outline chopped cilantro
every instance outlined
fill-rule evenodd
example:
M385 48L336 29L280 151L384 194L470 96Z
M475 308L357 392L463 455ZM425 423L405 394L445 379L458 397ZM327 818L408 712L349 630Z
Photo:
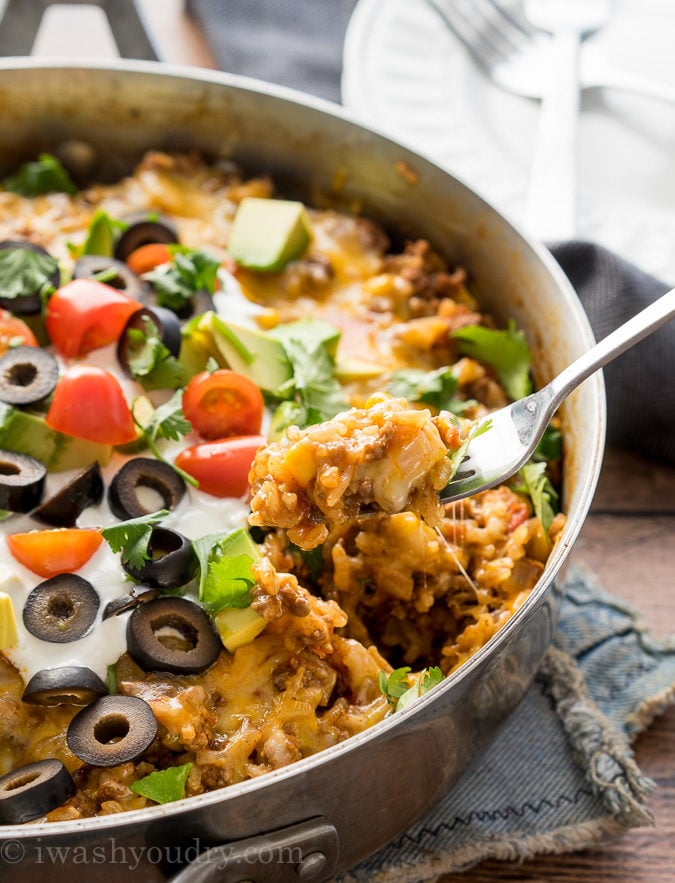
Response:
M73 195L77 192L77 188L67 172L57 158L47 153L39 154L38 160L26 163L20 167L16 173L3 181L3 186L5 190L27 197L34 197L53 192L65 192Z
M349 407L340 384L335 377L335 353L340 332L337 328L321 320L306 319L276 327L270 334L282 343L293 372L292 378L276 391L272 398L280 403L273 418L274 429L279 432L293 423L301 428L327 420Z
M217 274L221 261L204 250L190 249L176 245L169 245L169 251L172 256L172 261L161 265L141 277L152 284L156 291L158 304L179 312L186 307L196 292L205 290L212 294L216 291Z
M236 530L223 533L206 535L193 541L193 546L200 565L199 594L200 600L211 613L216 613L226 607L243 608L249 606L251 600L250 591L255 582L252 572L253 556L246 554L228 555L224 550L228 545L228 539L235 536Z
M378 680L379 688L393 709L399 711L411 704L415 699L427 692L443 680L443 675L439 667L425 669L413 676L411 682L410 667L401 667L388 674L383 671L379 671Z
M544 460L548 462L558 460L562 457L562 434L559 429L549 424L546 429L534 452L534 459L538 461Z
M531 362L531 355L523 331L517 329L512 321L506 330L496 330L477 325L467 326L454 331L452 337L458 341L460 352L487 364L494 368L507 393L514 401L526 396L533 390L529 374Z
M31 297L38 293L44 299L55 290L51 279L59 270L57 261L49 255L23 247L12 247L0 250L0 288L4 299L18 300L23 297Z
M492 421L489 417L480 421L475 421L459 448L452 452L449 456L451 464L451 470L448 482L451 481L465 457L469 446L472 441L479 436L490 430L492 426Z
M148 544L153 527L169 514L167 510L159 510L157 512L124 521L102 529L101 533L113 552L117 553L121 552L123 562L136 569L141 568L150 557L148 550Z
M128 368L131 374L146 390L179 388L184 385L185 379L184 372L178 361L171 353L162 340L159 329L149 316L145 316L143 320L144 328L130 328L126 329L127 357Z
M539 518L546 536L557 510L558 494L545 472L546 468L546 462L529 462L519 470L518 475L522 483L513 488L516 492L529 496L532 502L535 514Z
M458 382L452 367L447 366L428 372L417 369L404 369L396 371L392 374L387 390L392 396L404 398L411 402L421 402L432 406L440 410L446 410L456 414L461 414L472 403L460 399L455 395L457 388Z
M193 763L186 764L153 772L141 779L134 782L129 786L131 791L160 804L173 802L184 798L186 785Z
M168 401L156 408L147 423L142 424L135 420L152 454L159 460L167 463L191 485L197 486L197 481L174 464L166 460L157 446L156 442L158 438L176 441L191 430L191 424L184 415L182 409L182 390L177 389Z

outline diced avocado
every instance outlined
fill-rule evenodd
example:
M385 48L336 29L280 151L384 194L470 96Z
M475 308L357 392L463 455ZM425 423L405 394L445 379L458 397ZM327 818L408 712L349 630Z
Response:
M112 455L112 446L74 438L51 429L42 417L24 411L2 403L0 407L0 448L32 456L44 463L49 472L55 472L83 468L96 460L102 465L107 465Z
M217 350L212 333L212 310L191 318L182 329L181 346L178 361L188 379L205 370L209 358L214 358L224 367L224 359Z
M238 647L250 642L263 630L267 622L249 606L244 608L224 608L214 618L214 622L224 645L228 651L233 652ZM222 554L228 556L247 555L255 561L260 560L260 551L245 529L239 529L232 532L220 542L219 546Z
M269 333L224 320L216 314L211 314L211 331L216 348L229 367L245 375L263 390L275 391L292 378L292 368L281 340L272 337Z
M386 370L382 365L352 356L346 356L342 358L338 356L335 369L335 375L338 380L343 383L368 380L382 375Z
M0 592L0 650L8 649L18 642L18 634L15 615L11 597L4 592Z
M131 407L131 411L135 424L140 427L138 437L127 443L116 446L116 450L124 454L135 454L147 448L147 440L142 431L142 428L147 427L155 411L155 407L147 396L143 395L139 395L133 401Z
M310 219L302 202L252 197L246 197L240 203L231 229L228 247L229 253L243 267L262 272L279 272L291 261L301 256L311 241L312 237Z
M267 625L267 621L258 614L250 607L244 608L226 608L220 611L214 618L214 622L219 633L222 643L229 652L233 652L239 647L251 642Z

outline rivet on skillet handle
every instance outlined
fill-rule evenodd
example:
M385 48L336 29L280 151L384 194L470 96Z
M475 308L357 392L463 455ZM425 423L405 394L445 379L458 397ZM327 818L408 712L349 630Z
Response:
M322 818L317 818L261 835L216 846L206 850L176 876L171 879L171 883L321 883L331 878L336 867L339 853L339 834L332 824Z
M0 56L30 55L45 11L48 7L57 3L61 5L96 5L105 12L117 47L122 57L154 61L158 60L158 54L145 26L142 13L135 0L7 0L5 11L0 22Z

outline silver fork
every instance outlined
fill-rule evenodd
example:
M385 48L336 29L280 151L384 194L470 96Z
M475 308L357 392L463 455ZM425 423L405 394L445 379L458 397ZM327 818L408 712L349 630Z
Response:
M435 10L445 24L466 47L475 61L497 85L520 96L535 99L542 99L551 76L551 35L534 27L522 17L519 5L495 0L426 0L427 4ZM621 71L593 43L587 43L581 51L580 82L582 89L603 88L619 90L675 104L675 88L671 85Z
M577 359L539 391L488 415L478 425L478 433L469 444L466 455L454 477L440 493L442 502L452 502L499 484L514 475L532 456L551 418L561 403L582 381L657 329L675 316L675 289L672 289L618 328ZM486 431L480 432L482 425L487 425Z

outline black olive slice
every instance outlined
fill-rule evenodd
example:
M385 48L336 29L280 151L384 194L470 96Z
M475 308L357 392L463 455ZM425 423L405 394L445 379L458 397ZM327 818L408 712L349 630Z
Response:
M45 465L33 457L11 451L0 450L0 509L16 512L28 512L38 505L42 497L47 473Z
M164 589L173 589L186 585L194 576L197 565L197 558L191 541L179 532L162 526L154 526L151 532L148 544L148 553L151 557L139 569L123 562L123 568L134 579L149 586Z
M94 766L109 767L135 760L149 747L157 733L157 723L151 708L144 700L134 696L114 695L102 697L75 715L67 729L66 740L69 748L78 758Z
M69 643L84 637L90 630L96 618L100 603L99 597L90 582L75 574L65 572L44 581L34 588L27 598L23 611L23 620L26 628L33 636L51 643Z
M88 279L103 273L107 274L102 279L106 284L123 292L134 299L144 302L152 296L152 287L139 278L124 262L107 256L91 255L85 255L78 259L73 268L73 279L84 278Z
M72 527L76 525L77 518L88 507L101 501L104 491L104 485L100 465L95 460L90 466L81 471L77 475L39 506L31 512L33 518L56 527Z
M51 394L56 386L59 374L58 362L47 350L32 346L19 346L7 351L0 359L0 400L13 405L24 405L39 402Z
M153 243L160 243L169 244L178 243L178 231L172 220L163 215L144 213L127 218L129 225L117 241L115 249L115 256L118 260L125 261L133 251L142 246Z
M31 678L25 688L22 698L24 703L43 706L70 705L87 705L94 701L101 696L107 695L108 691L103 681L90 668L77 666L65 666L57 668L40 670Z
M139 606L132 612L127 624L127 649L132 658L146 671L161 671L177 674L197 674L203 672L215 662L222 648L222 643L208 616L200 606L183 598L163 597Z
M42 308L41 285L35 290L25 290L18 296L10 296L7 290L0 289L0 307L7 309L17 315L29 315L40 313ZM56 289L60 284L60 271L58 265L47 250L29 240L3 240L0 244L0 251L14 250L19 249L30 251L49 259L53 267L48 277L49 283Z
M171 466L156 459L138 457L124 464L114 477L108 490L108 502L113 513L119 518L124 520L150 514L161 507L147 508L140 500L139 489L147 488L156 492L163 501L163 508L171 511L179 504L185 492L185 482Z
M0 777L0 824L6 825L21 824L38 818L60 806L75 793L76 787L68 771L61 761L54 759L47 759L26 765Z
M101 619L107 619L113 616L119 615L133 609L141 603L145 603L157 597L159 593L158 589L138 586L132 588L129 593L118 597L109 602L104 609Z
M178 357L180 351L182 339L180 324L177 316L173 311L163 307L155 306L150 308L143 307L131 316L127 322L118 340L117 349L117 357L121 366L130 376L134 375L131 365L132 360L136 357L145 345L145 339L153 324L157 330L160 340L174 357ZM144 335L143 341L139 343L133 340L132 334L127 333L132 330L139 331Z

